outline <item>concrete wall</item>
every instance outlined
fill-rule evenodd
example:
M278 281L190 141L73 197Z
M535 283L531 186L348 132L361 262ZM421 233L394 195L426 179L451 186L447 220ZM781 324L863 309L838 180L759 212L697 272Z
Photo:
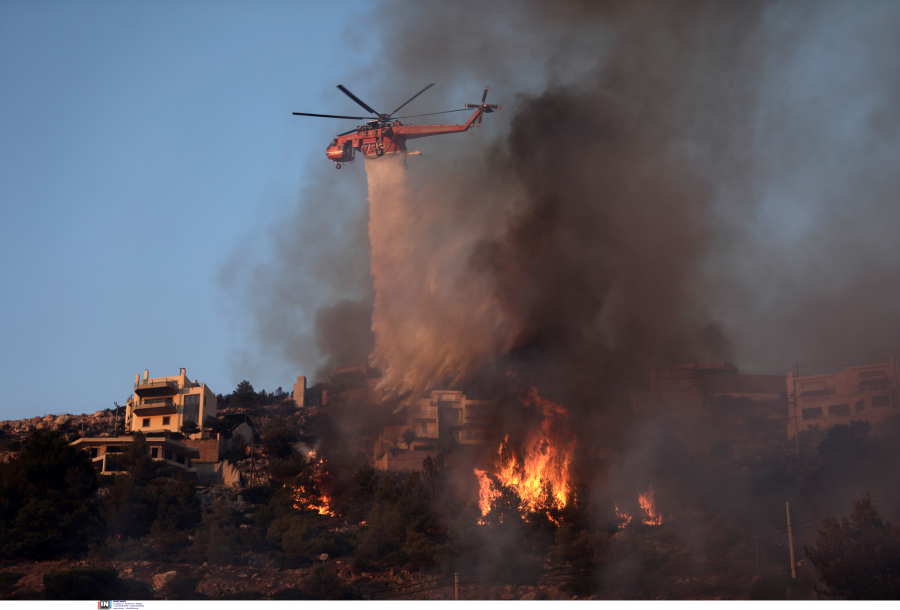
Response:
M214 484L232 486L239 486L243 485L241 474L237 468L226 461L215 463L199 463L195 465L198 475L198 484Z
M227 445L225 440L221 436L217 439L187 439L182 441L186 446L195 447L200 451L200 457L195 460L199 462L214 463L220 461L227 451Z

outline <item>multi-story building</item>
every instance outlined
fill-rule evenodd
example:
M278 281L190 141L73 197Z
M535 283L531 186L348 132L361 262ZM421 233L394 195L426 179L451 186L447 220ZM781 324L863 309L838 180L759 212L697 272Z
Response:
M182 368L178 376L158 378L149 378L149 372L145 370L142 379L139 373L135 377L134 393L126 405L126 432L141 431L146 434L166 431L177 432L185 422L194 421L201 428L207 416L216 417L217 397L204 383L189 380L186 374L186 369ZM208 432L204 430L192 438L208 438Z
M406 425L385 427L375 446L375 467L382 470L397 469L419 470L425 458L436 456L440 445L447 443L462 445L481 445L486 444L491 405L490 401L469 399L460 391L436 390L406 407ZM408 438L414 437L408 445L404 439L405 432Z
M747 399L754 402L770 401L783 399L785 375L741 374L733 364L722 362L699 361L694 363L668 368L656 368L650 370L644 387L631 392L632 411L639 415L704 415L714 408L716 399L725 397Z
M134 440L132 434L139 431L144 434L151 459L164 461L193 478L198 478L202 471L212 472L228 447L225 438L211 439L208 430L202 430L188 439L178 440L169 437L171 433L177 433L184 422L195 421L200 428L207 416L216 416L217 399L214 393L204 384L188 380L186 370L182 367L178 376L151 379L147 370L135 377L134 393L127 402L125 409L125 436L86 437L73 441L72 445L89 451L96 468L103 474L116 473L122 470L116 459Z
M797 432L814 426L827 427L837 424L847 424L855 420L877 423L899 412L900 406L898 399L898 380L900 369L892 355L887 363L845 367L843 372L799 377L790 372L787 377L790 417L787 427L788 438L792 438Z

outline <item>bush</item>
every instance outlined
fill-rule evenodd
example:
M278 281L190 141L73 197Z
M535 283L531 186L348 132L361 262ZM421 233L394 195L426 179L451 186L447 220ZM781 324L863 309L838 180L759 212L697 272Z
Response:
M76 600L121 599L146 600L154 598L148 584L132 579L120 579L115 569L93 568L77 568L66 571L53 571L43 576L43 598L49 600Z
M315 598L304 590L295 588L286 588L278 591L273 595L271 599L276 600L292 601L296 600L299 601L314 600Z
M317 564L303 582L303 589L309 593L312 599L321 600L352 600L358 597L353 589L345 586L342 582L329 567L324 564Z
M99 533L100 523L96 511L91 505L91 500L98 487L97 476L87 452L73 447L57 432L37 431L24 438L20 455L0 464L0 558L17 558L44 559L86 550Z
M197 593L196 588L201 581L197 578L178 574L166 583L162 591L163 596L168 600L195 600L210 599L208 595Z
M860 500L854 502L850 518L842 517L840 524L832 517L822 519L822 529L817 531L816 549L804 547L804 553L809 558L826 589L817 590L820 596L852 600L896 599L900 586L900 527L882 522L876 509L872 506L870 496L867 491Z
M14 572L0 572L0 599L8 599L15 585L26 574Z

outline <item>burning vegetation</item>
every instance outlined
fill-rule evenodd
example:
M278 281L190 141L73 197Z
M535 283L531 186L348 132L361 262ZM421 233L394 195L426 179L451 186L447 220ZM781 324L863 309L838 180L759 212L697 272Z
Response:
M511 446L508 434L500 444L491 474L476 468L474 472L479 482L479 506L483 517L487 515L505 492L516 494L523 517L526 513L542 510L548 518L558 524L554 516L570 502L572 490L569 468L576 443L574 437L568 437L567 414L563 407L541 397L535 387L521 400L526 406L537 407L542 413L541 427L530 432L520 452Z

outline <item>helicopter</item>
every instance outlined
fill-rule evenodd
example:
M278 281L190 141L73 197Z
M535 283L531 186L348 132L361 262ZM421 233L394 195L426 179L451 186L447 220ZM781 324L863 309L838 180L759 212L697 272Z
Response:
M336 169L340 169L343 163L353 162L357 149L365 159L377 159L387 155L403 155L405 165L405 157L409 155L421 155L419 151L409 152L406 146L406 140L468 131L473 125L481 126L484 114L500 110L501 106L484 103L490 87L485 87L481 102L477 104L465 104L464 108L439 112L393 118L397 112L435 84L431 83L389 114L377 112L342 85L337 85L338 89L367 111L378 118L368 120L364 117L293 112L292 115L343 119L366 120L366 122L352 130L337 135L326 149L326 157L335 163ZM453 125L409 125L401 123L400 119L412 118L463 111L474 108L475 112L466 123Z

